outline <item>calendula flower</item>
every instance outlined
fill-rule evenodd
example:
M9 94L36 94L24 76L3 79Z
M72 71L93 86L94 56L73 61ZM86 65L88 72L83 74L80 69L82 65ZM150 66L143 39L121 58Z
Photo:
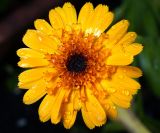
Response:
M78 18L74 6L70 3L65 3L62 8L60 7L53 9L49 12L49 16L50 24L42 19L35 20L35 29L29 29L24 36L23 39L24 44L30 48L22 48L17 51L17 55L21 58L17 65L23 68L32 68L22 72L19 76L19 88L28 89L23 98L23 102L26 104L31 104L43 97L45 97L40 105L38 113L41 121L45 122L51 119L52 124L56 124L62 121L65 128L71 128L76 119L77 112L81 111L83 119L88 128L92 129L96 126L101 126L106 122L107 117L116 118L117 113L116 108L118 106L124 108L130 107L130 103L133 96L140 87L139 83L133 79L141 76L142 74L141 70L136 67L129 66L133 61L133 57L142 51L142 45L134 42L137 36L135 32L126 32L130 22L126 20L122 20L113 26L106 32L104 32L112 22L113 18L113 13L109 11L108 7L105 5L99 4L95 9L91 3L86 3L80 11Z

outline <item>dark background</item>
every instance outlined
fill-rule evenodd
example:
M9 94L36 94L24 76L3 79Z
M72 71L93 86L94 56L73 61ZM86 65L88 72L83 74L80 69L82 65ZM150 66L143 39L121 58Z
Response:
M19 59L16 54L17 49L24 47L22 42L22 38L24 34L28 28L34 28L33 24L35 19L39 18L43 18L48 20L48 14L49 10L57 6L57 5L62 6L66 0L63 1L49 0L0 0L0 80L0 133L6 133L13 132L18 133L22 132L25 133L32 132L30 133L40 132L38 133L44 132L48 133L52 132L64 132L77 133L81 132L85 133L94 132L110 133L114 132L128 132L122 125L122 124L115 121L108 120L107 124L101 127L90 130L86 127L81 117L80 112L74 126L69 130L64 129L62 123L57 125L53 125L49 122L43 123L40 122L38 116L38 107L41 101L29 106L23 104L22 99L25 91L17 89L17 77L19 73L23 70L16 65ZM140 79L140 81L142 88L134 98L133 106L131 108L144 125L152 132L159 133L160 131L160 61L160 1L158 0L96 0L98 1L92 0L91 1L95 6L100 3L108 5L111 11L115 12L115 19L112 24L124 18L129 20L131 24L130 27L130 31L136 31L139 36L138 37L137 42L144 44L144 50L140 55L136 57L134 64L142 69L144 74ZM83 0L69 0L76 8L78 12L83 5L87 1Z

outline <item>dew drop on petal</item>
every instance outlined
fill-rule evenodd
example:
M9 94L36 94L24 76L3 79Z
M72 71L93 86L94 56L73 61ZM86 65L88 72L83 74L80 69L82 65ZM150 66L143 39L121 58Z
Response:
M66 122L69 121L69 120L71 113L72 112L68 111L64 113L64 119Z
M122 79L125 77L123 75L119 75L119 78Z
M55 59L50 60L53 62L51 63L55 63Z
M42 38L40 36L38 37L39 41L42 41Z
M69 111L65 113L67 114L65 115L71 115L71 112Z
M129 96L130 92L127 90L123 90L122 93L127 96Z
M109 110L110 109L110 105L108 104L106 104L105 107L106 110Z
M64 116L67 120L67 117L71 115L71 113L72 112L68 111L64 113Z
M110 107L115 110L117 108L114 106Z
M81 106L81 101L79 99L78 106Z
M136 35L133 33L129 36L134 37Z
M97 116L97 120L102 122L103 121L105 120L100 116Z
M26 96L25 99L25 101L30 101L30 97L28 96Z
M115 39L113 42L115 44L119 41Z
M116 92L115 88L109 87L111 88L107 88L107 91L111 93L115 93Z
M65 117L64 118L65 123L69 123L70 121L71 120Z
M114 26L112 27L110 28L112 29L116 29L116 27Z

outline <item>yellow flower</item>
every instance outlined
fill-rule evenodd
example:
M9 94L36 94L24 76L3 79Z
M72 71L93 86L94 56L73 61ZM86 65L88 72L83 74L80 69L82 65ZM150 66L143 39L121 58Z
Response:
M129 66L133 61L133 57L142 51L142 45L134 42L137 36L135 32L126 32L130 22L126 20L122 20L113 26L106 32L104 32L112 22L113 18L113 13L109 11L108 7L105 5L99 4L95 9L91 3L86 3L82 8L77 19L76 11L73 5L69 3L65 3L62 8L60 7L53 9L49 13L49 18L51 25L44 20L40 19L36 20L34 24L36 29L29 29L24 36L23 39L24 44L30 48L22 48L17 51L17 55L21 58L17 65L24 68L32 68L22 72L19 76L19 81L18 86L24 89L28 89L23 98L23 102L26 104L32 104L44 96L45 96L40 106L38 111L40 119L43 123L51 119L52 124L56 124L62 121L65 128L71 128L76 119L77 112L80 110L84 121L88 128L92 129L96 126L102 126L106 121L107 117L115 118L117 114L116 107L129 108L132 97L140 87L139 83L133 79L141 76L142 74L141 70L136 67Z

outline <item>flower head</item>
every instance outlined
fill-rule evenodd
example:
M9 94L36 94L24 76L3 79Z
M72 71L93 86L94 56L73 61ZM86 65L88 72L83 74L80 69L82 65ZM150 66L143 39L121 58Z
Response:
M104 32L112 22L113 18L113 13L109 11L107 5L99 5L94 9L92 3L86 3L82 8L77 19L76 11L72 4L68 3L65 3L62 8L60 7L53 9L49 12L49 18L51 25L46 22L45 20L39 19L35 21L35 30L31 29L27 31L23 38L23 42L30 48L22 48L17 51L17 53L20 58L18 65L24 68L32 68L22 72L19 76L19 82L18 86L21 88L28 89L23 98L23 102L26 104L32 104L44 96L42 103L40 105L38 113L41 121L46 123L50 118L53 125L63 121L65 128L71 128L76 119L77 112L81 111L84 122L90 128L103 125L106 121L107 117L115 118L117 114L116 107L129 108L132 97L140 87L139 83L133 79L141 76L142 74L141 70L136 67L129 66L133 61L133 57L142 51L142 45L134 42L136 38L136 32L126 32L129 25L128 20L123 20L114 25L106 32Z

